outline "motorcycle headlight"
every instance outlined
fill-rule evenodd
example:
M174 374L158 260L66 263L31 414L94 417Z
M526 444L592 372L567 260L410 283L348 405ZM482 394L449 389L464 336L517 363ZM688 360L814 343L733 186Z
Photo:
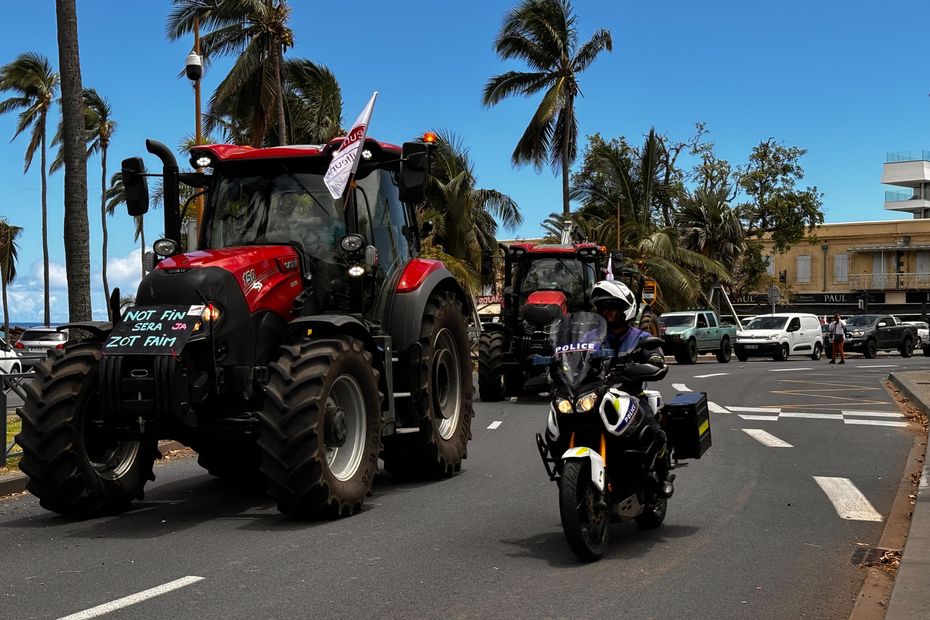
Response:
M570 401L565 399L557 399L556 405L560 413L566 414L570 414L573 410L572 405Z
M578 412L587 412L594 408L598 400L597 394L592 392L593 393L585 394L576 401L576 407Z

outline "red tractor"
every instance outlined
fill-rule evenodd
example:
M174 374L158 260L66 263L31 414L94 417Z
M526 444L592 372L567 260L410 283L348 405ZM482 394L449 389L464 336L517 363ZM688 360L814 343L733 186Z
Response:
M534 366L532 361L535 355L552 355L549 328L568 312L590 309L589 294L595 283L602 279L606 264L605 248L592 243L567 243L555 245L518 242L504 248L504 292L500 322L483 322L478 349L478 385L480 398L487 402L498 401L507 396L538 393L547 390L546 366Z
M122 162L129 215L141 215L148 210L147 176L164 176L164 238L153 245L158 265L140 283L133 307L120 316L116 291L111 302L114 324L89 322L62 326L91 334L87 340L69 342L39 365L20 414L24 423L17 440L24 450L20 467L29 477L28 488L46 508L65 515L87 516L124 510L152 478L159 439L177 439L199 452L199 463L216 476L262 475L280 511L299 517L339 517L359 511L382 459L386 470L397 475L440 478L456 474L465 458L472 416L472 377L467 330L471 299L440 262L417 258L420 235L412 205L422 200L429 164L429 145L414 141L401 147L369 139L364 142L357 173L342 197L334 200L322 181L339 139L326 145L260 148L220 145L193 148L190 164L213 173L181 173L168 147L149 140L146 148L162 160L163 175L146 175L141 157ZM180 251L179 182L204 190L206 198L196 251Z

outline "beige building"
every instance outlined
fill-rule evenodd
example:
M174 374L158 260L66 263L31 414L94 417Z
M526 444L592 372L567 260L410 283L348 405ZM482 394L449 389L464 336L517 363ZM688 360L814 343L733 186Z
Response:
M822 225L816 231L816 243L801 242L784 254L771 257L769 270L781 291L780 307L820 314L852 312L862 309L895 313L907 317L926 317L930 300L930 151L907 151L887 154L880 181L897 189L885 191L885 209L909 215L913 218L905 220L839 223ZM766 295L748 295L738 300L740 310L750 313L772 309Z

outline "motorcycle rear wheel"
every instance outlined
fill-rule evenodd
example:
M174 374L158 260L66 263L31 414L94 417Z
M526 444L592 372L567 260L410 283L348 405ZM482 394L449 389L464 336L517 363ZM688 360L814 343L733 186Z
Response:
M600 559L606 550L609 538L609 517L603 495L591 481L590 464L586 461L572 459L564 462L559 483L559 492L560 514L563 531L571 549L582 561L591 562Z

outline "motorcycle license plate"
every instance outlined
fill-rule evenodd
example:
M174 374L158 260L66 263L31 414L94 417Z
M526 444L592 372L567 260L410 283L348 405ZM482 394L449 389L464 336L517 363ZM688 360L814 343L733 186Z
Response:
M121 321L112 331L102 349L103 354L134 355L173 355L180 352L193 333L201 328L204 306L200 305L190 306L137 306L127 310Z
M747 349L757 349L758 347L758 345L752 344L749 344L745 345L746 350Z

